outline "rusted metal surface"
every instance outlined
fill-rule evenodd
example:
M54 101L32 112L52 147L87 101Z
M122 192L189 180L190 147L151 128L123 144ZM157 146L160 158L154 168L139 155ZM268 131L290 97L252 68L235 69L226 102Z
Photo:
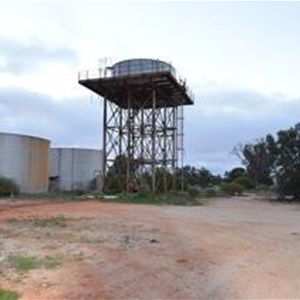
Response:
M103 121L103 144L104 158L103 173L105 178L104 187L108 186L108 171L112 169L115 161L118 157L126 160L126 172L120 168L116 177L121 179L125 176L127 190L133 184L139 187L145 186L143 178L151 178L151 183L144 187L154 191L166 191L177 187L177 169L183 165L183 106L194 104L194 98L187 86L185 81L180 78L172 65L159 60L143 59L133 59L119 62L113 65L100 68L97 73L84 72L79 74L79 83L104 98ZM123 189L124 183L120 182L119 186ZM159 173L163 174L163 178L159 178Z
M0 175L14 179L20 188L21 192L26 193L36 193L48 191L49 157L49 147L50 143L48 140L40 138L22 135L4 133L0 133Z
M151 94L154 82L160 95L157 98L156 108L178 105L192 105L194 102L194 96L187 85L185 80L180 77L175 69L172 65L159 60L143 59L133 59L119 62L112 66L100 69L96 72L90 71L83 71L79 73L79 83L89 89L113 102L120 107L127 109L128 105L128 89L139 92L140 89L145 93ZM145 108L152 108L152 104L149 101L142 106ZM132 105L132 109L136 108L139 109L139 103Z

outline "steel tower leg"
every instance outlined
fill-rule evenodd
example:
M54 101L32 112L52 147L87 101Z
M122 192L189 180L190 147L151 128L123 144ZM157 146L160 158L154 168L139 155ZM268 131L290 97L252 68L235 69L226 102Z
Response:
M103 151L102 149L103 153L102 172L102 192L106 191L105 190L106 179L107 161L107 155L106 151L107 147L106 148L107 142L107 100L105 97L103 100Z
M156 139L156 92L155 88L153 88L152 93L152 138L152 163L151 161L152 167L152 192L156 192L156 153L155 149Z

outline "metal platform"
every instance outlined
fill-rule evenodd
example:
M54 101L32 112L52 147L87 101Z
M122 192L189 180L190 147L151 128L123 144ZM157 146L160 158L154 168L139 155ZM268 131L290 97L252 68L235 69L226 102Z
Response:
M162 71L164 72L147 73L143 74L134 74L123 76L119 76L103 77L99 72L99 77L96 78L87 72L80 72L79 83L97 94L123 108L128 108L128 92L139 94L146 94L150 92L154 89L156 90L156 108L165 107L169 107L181 105L190 105L194 104L193 97L186 86L184 81L178 81L171 72ZM144 108L152 108L152 103L150 101L144 105ZM139 108L140 104L137 103L130 108Z

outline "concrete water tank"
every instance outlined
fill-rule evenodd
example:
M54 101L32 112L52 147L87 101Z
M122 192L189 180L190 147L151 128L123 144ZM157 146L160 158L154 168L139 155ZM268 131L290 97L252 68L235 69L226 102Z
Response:
M88 190L92 188L96 189L99 184L100 173L102 169L102 151L91 149L69 148L51 148L50 153L50 180L51 190L61 191L84 190Z
M22 193L36 193L48 191L48 185L49 163L48 159L49 155L49 149L50 141L42 138L8 133L0 133L0 175L14 179L19 186Z

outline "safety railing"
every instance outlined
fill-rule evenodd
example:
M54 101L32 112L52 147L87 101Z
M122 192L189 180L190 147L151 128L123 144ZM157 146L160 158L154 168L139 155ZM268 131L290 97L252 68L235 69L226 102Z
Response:
M110 78L133 75L153 73L166 72L170 72L179 84L185 88L186 92L190 98L194 101L194 95L186 83L186 80L181 77L176 70L172 65L161 61L151 60L144 60L134 60L122 61L112 66L104 66L97 69L83 70L78 73L78 81L84 80L95 79Z

